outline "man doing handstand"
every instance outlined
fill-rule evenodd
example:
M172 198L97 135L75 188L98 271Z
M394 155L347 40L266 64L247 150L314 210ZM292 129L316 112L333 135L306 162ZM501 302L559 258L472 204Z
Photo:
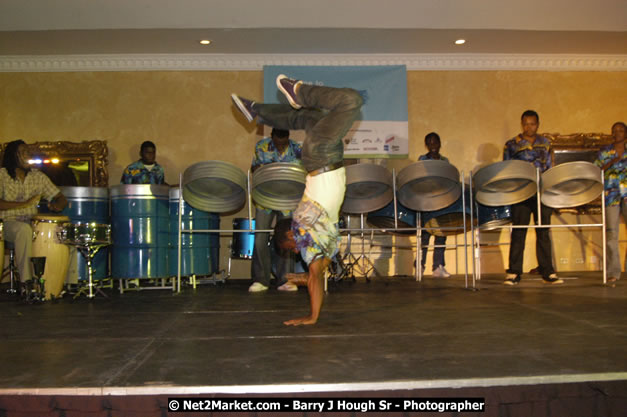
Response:
M343 201L346 187L346 177L343 165L343 138L359 115L363 100L358 92L349 88L337 88L311 85L279 75L276 80L277 86L291 105L258 103L233 94L233 102L251 123L257 116L260 122L276 128L290 130L305 130L306 134L302 149L302 162L307 172L304 195L293 214L293 219L280 220L275 227L275 241L281 249L299 252L310 268L306 279L293 279L295 284L307 285L310 299L310 316L286 321L285 325L296 325L313 324L317 322L323 301L324 284L324 273L332 257L338 253L340 238L338 225L339 211Z

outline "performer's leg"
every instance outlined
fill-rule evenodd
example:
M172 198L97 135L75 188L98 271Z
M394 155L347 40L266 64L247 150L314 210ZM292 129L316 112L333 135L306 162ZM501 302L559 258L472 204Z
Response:
M255 103L253 107L257 114L261 123L281 129L290 130L303 130L317 123L319 119L323 117L323 112L312 109L295 110L290 106L286 104L275 104Z
M271 265L270 249L268 245L269 233L265 232L263 233L255 233L255 240L252 263L251 273L253 282L258 282L268 287L270 283ZM275 212L267 212L264 210L256 209L255 228L259 230L269 229L276 214Z
M536 254L542 277L546 278L555 272L553 267L552 256L552 247L550 233L550 228L536 228ZM541 204L541 212L540 214L543 225L550 225L551 219L552 209ZM537 224L537 208L534 212L535 223Z
M511 241L509 255L509 266L508 273L519 275L523 273L523 260L527 229L523 228L516 228L512 230L511 237ZM531 215L531 210L529 206L529 200L524 202L512 205L511 209L513 225L528 225Z
M15 255L21 282L28 281L32 279L31 259L32 255L33 231L30 225L24 222L8 220L4 222L5 239L14 244ZM47 260L49 263L51 260Z
M618 240L619 236L620 214L621 207L618 205L606 207L606 229L607 251L607 274L609 278L620 278L621 267L619 247Z

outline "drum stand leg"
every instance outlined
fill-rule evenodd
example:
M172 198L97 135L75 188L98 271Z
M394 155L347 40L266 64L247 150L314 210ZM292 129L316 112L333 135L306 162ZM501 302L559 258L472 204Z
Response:
M80 288L73 298L75 299L87 291L87 297L91 299L95 297L97 293L105 297L109 298L99 287L94 285L93 280L93 275L92 260L93 258L102 246L92 246L88 245L82 246L76 246L85 258L87 265L88 277L88 281L87 288L84 287ZM94 294L94 289L95 288L95 293Z

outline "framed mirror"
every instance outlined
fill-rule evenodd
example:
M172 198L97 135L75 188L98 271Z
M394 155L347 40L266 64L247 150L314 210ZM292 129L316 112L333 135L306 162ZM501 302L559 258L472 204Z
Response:
M107 165L108 149L105 141L95 141L72 142L64 141L27 143L31 156L31 165L47 174L56 186L91 186L108 187L108 172ZM0 162L4 151L7 143L2 143L0 149Z

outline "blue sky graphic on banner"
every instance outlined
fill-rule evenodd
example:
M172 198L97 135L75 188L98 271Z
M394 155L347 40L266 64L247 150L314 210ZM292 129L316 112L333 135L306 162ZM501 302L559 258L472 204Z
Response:
M349 87L358 91L364 99L360 120L356 121L344 139L344 152L346 158L406 158L408 154L408 123L406 66L343 66L339 67L319 66L264 66L264 103L286 103L285 99L276 87L276 76L283 73L292 78L300 79L309 84L336 87ZM295 131L291 136L300 140Z

